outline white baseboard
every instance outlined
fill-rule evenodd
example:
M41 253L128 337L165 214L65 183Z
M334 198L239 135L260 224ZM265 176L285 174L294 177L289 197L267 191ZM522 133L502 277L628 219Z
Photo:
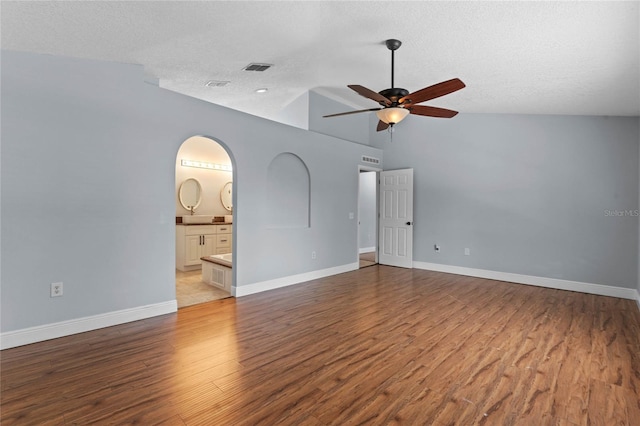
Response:
M112 326L170 313L177 312L177 300L143 306L86 317L49 324L13 331L5 332L0 334L0 349L6 349L75 334Z
M629 288L617 287L598 284L588 283L552 278L533 276L479 269L415 261L413 263L414 268L489 279L550 288L573 291L606 296L628 299L637 299L640 307L640 303L637 290Z
M372 247L359 248L359 254L374 252L376 251L376 246Z
M639 311L640 309L640 291L636 290L636 301Z
M246 285L232 287L232 295L236 297L240 297L265 291L293 285L329 276L347 272L359 269L359 263L355 263L347 264L339 266L290 276L260 282Z

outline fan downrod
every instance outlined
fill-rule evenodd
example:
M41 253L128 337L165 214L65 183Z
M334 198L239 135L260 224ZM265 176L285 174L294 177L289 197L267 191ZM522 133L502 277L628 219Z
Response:
M396 39L389 39L385 41L387 47L391 52L391 88L378 92L383 96L387 98L392 102L391 106L396 108L399 99L408 95L410 93L405 89L399 88L395 88L394 83L394 70L395 66L394 62L394 55L395 51L401 46L402 42Z

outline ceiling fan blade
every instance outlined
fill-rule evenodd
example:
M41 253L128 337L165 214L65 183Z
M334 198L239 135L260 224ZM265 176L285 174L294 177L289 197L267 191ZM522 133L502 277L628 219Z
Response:
M458 112L451 110L442 108L427 106L417 105L413 105L407 108L411 114L434 117L445 118L451 118L458 114Z
M383 105L387 106L391 104L391 101L387 98L372 90L362 86L358 85L348 85L348 87L356 92L362 96L373 100Z
M422 89L412 93L400 99L398 104L405 104L410 105L419 103L449 94L466 87L466 86L459 78L455 78Z
M377 131L381 131L387 129L389 126L389 124L382 122L384 121L379 120L376 130Z
M323 116L323 118L333 117L346 115L364 112L375 111L381 110L383 108L369 108L371 109L358 110L340 113L332 114Z

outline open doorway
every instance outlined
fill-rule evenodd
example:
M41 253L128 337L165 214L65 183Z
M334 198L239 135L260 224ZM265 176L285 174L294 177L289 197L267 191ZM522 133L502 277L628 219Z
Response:
M372 266L378 264L378 255L377 251L378 243L378 169L369 169L361 167L359 171L358 202L358 251L359 267L362 268Z
M176 231L176 300L179 308L230 297L233 277L233 207L232 202L233 174L231 157L225 148L215 140L199 136L194 136L184 141L177 154L175 169Z

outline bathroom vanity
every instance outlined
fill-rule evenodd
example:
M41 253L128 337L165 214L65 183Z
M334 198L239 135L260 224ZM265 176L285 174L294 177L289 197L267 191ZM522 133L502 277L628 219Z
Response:
M201 268L201 258L215 254L232 253L232 223L222 223L220 224L176 224L176 268L181 271L187 271L196 270Z

